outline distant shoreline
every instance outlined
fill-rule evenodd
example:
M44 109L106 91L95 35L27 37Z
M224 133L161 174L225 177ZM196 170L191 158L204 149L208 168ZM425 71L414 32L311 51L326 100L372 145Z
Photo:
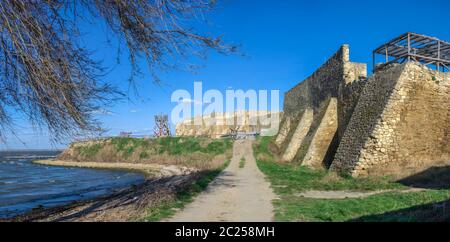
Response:
M153 203L162 200L170 199L179 189L183 189L197 179L201 172L195 169L170 165L148 164L124 163L88 162L66 161L55 159L49 159L45 160L35 160L31 162L38 165L55 166L95 169L117 170L134 172L143 174L145 179L141 184L131 186L114 193L87 200L75 200L70 204L46 208L38 208L10 218L0 219L0 222L11 221L118 221L126 221L140 219L145 215L145 206L141 204ZM98 211L93 211L89 212L91 208L98 206L103 207Z
M152 179L176 175L188 174L196 170L191 168L183 167L172 165L148 164L137 163L115 162L108 163L106 162L86 162L70 161L66 161L55 159L47 159L45 160L37 160L31 161L35 164L54 166L58 166L78 168L101 169L113 170L128 171L133 172L140 173L144 175L146 179Z
M60 149L0 149L0 152L62 152L67 148L62 148Z
M5 220L0 219L0 221L126 221L139 221L147 219L147 216L164 216L159 213L159 209L172 211L172 207L168 208L163 207L168 203L174 205L184 201L178 194L192 188L192 194L198 192L199 187L204 190L204 185L217 175L227 161L232 152L233 143L229 140L213 140L206 138L168 138L156 140L125 138L115 138L108 140L74 143L57 157L36 159L31 162L37 166L54 166L95 169L126 171L143 174L145 180L140 184L134 185L114 193L86 201L82 200L77 200L67 205L54 207L37 207L28 213ZM204 178L200 185L194 183ZM155 211L150 209L155 207Z

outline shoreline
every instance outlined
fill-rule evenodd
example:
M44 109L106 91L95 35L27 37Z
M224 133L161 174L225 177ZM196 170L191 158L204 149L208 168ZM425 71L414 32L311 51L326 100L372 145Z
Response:
M100 221L104 222L127 221L133 221L142 219L146 214L145 210L150 206L173 199L178 191L183 189L201 176L202 172L192 168L182 167L171 165L149 164L125 163L88 162L66 161L55 159L49 159L45 160L36 160L31 162L38 165L57 166L80 168L112 170L128 171L143 174L145 179L142 183L125 187L120 190L113 193L85 200L75 200L67 204L53 207L37 207L22 214L7 218L0 219L0 222L21 222L25 221L32 222L84 221Z
M153 205L163 203L170 201L175 197L177 192L184 189L201 176L201 172L182 176L160 178L155 180L146 180L142 183L128 187L114 193L87 200L75 200L69 204L52 207L39 207L22 214L10 218L0 219L0 222L116 222L141 221L146 218L148 208Z
M126 171L138 173L143 174L146 180L150 179L161 178L169 176L178 175L188 174L196 171L196 169L185 167L173 165L149 164L137 163L115 162L90 162L68 161L56 159L47 159L45 160L36 160L32 161L33 164L51 166L58 166L74 168L83 168L94 169L109 170Z

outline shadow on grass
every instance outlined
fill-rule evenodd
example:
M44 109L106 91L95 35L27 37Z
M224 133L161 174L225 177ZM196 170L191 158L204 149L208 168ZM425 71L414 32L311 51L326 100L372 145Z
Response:
M434 203L432 203L408 208L375 215L369 215L350 220L350 222L446 222L450 221L450 200Z
M450 221L450 200L446 200L446 201L431 203L388 212L381 214L363 216L349 221L370 221L399 222L446 222ZM450 189L450 166L444 166L442 167L433 167L426 170L403 179L399 180L398 183L411 187L438 190L446 190Z
M450 166L445 166L443 167L433 167L428 169L424 171L398 181L400 183L406 186L417 188L436 189L450 189Z

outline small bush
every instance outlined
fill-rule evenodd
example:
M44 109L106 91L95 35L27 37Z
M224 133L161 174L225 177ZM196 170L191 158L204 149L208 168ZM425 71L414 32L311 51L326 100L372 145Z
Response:
M149 154L146 152L144 151L140 153L139 157L140 159L144 159L149 158Z
M91 158L93 157L101 150L102 146L102 145L97 143L97 144L88 145L82 146L80 146L76 148L79 154L83 157L87 158Z
M117 151L122 153L125 157L127 157L133 154L133 153L137 148L141 148L146 149L148 148L150 144L148 140L144 139L140 139L123 137L119 137L117 138L113 138L111 139L111 143L116 147Z

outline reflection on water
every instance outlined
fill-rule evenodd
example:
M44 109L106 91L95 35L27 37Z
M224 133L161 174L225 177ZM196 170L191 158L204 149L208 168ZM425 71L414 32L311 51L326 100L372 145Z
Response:
M54 151L25 151L3 152L0 152L0 217L4 218L16 215L22 213L39 206L47 207L66 204L74 200L87 199L107 194L119 189L142 182L144 179L143 175L125 172L77 168L55 167L34 164L30 161L37 159L44 159L54 157L59 153Z

